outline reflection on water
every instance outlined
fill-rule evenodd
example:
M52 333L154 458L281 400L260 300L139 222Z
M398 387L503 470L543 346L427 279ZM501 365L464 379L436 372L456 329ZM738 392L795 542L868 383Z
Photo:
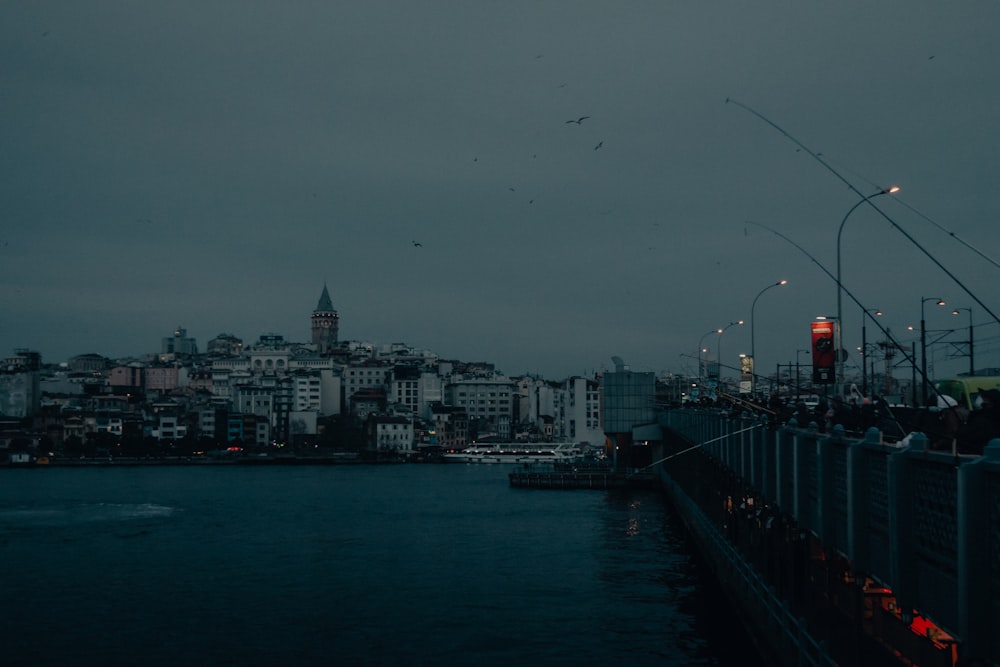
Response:
M541 664L724 665L740 636L727 628L729 642L716 641L711 607L720 601L707 589L683 535L654 492L545 491L510 488L504 466L399 465L299 468L200 468L0 470L0 580L7 608L17 610L0 629L8 664L79 664L80 648L86 646L87 664L469 664L484 665Z
M148 503L133 504L111 503L84 503L76 504L63 502L57 505L32 507L24 506L9 508L0 506L0 531L39 526L69 526L80 523L125 521L168 516L173 513L174 508Z

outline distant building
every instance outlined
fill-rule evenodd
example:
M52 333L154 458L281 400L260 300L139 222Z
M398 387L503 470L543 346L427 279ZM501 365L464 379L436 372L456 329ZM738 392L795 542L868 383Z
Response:
M197 345L195 339L187 336L186 328L178 327L171 337L166 337L161 340L161 353L165 355L181 355L192 356L197 355Z
M138 389L144 386L145 367L141 364L137 362L133 362L126 365L115 366L108 371L108 384L112 387L120 387L134 389Z
M439 446L445 450L460 450L468 446L468 416L464 409L438 403L431 406L431 420L433 427L428 434L428 444Z
M25 349L16 349L14 355L5 358L0 370L17 371L36 371L41 369L41 353Z
M493 425L498 434L505 438L511 437L509 432L514 413L515 382L505 377L496 375L492 377L475 377L467 378L455 375L445 387L443 396L446 404L462 408L472 420L480 420ZM507 432L502 435L499 431L502 426Z
M614 357L616 370L602 375L603 393L603 429L612 450L606 454L614 461L616 467L625 468L648 464L648 450L644 440L640 441L634 434L641 429L645 435L649 430L642 428L656 424L656 409L655 402L656 382L654 372L633 372L619 357Z
M80 374L97 373L102 372L107 369L109 364L107 358L95 353L88 353L75 356L68 361L68 368L70 372Z
M390 377L386 380L389 386L388 398L397 406L413 414L425 419L430 418L430 405L441 402L443 384L439 375L433 371L411 365L396 365L392 370Z
M371 390L381 390L384 396L386 387L393 368L389 365L375 362L369 362L362 365L354 365L343 370L343 388L344 394L350 401L355 394Z
M223 356L232 357L239 356L243 349L243 341L232 334L221 333L207 343L207 353L212 356Z
M382 413L386 408L386 399L385 390L381 388L369 388L360 390L351 395L349 399L350 404L349 407L350 414L362 420L366 420L370 414L374 414Z
M370 448L385 453L412 453L414 448L414 432L412 419L404 417L370 414L366 426Z
M601 423L601 397L600 386L597 381L581 377L571 377L563 382L557 395L561 399L556 402L554 413L554 437L556 441L585 442L598 446L604 444L604 434Z
M158 365L147 367L144 372L144 380L143 385L146 391L151 394L158 395L166 393L178 388L181 384L181 379L182 375L186 380L187 370L176 365Z
M32 416L41 408L40 374L41 362L41 353L25 350L16 350L15 355L6 358L0 369L0 415L21 418Z
M333 305L326 285L325 284L316 308L311 315L311 324L312 342L322 356L331 353L338 344L339 316Z

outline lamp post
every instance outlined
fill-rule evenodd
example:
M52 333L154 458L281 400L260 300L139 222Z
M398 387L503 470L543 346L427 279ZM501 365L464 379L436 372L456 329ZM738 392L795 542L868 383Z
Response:
M842 364L840 351L842 347L841 334L843 330L842 313L842 297L843 289L841 279L841 239L844 226L852 212L863 204L878 196L895 193L901 190L899 186L893 185L863 198L856 203L847 211L840 224L837 237L837 260L836 272L837 294L837 310L838 334L835 338L836 355L835 360L835 382L839 388L842 377Z
M769 285L762 289L755 297L752 303L751 312L751 322L750 320L751 330L751 396L755 396L756 380L756 371L755 366L756 362L755 353L755 345L754 318L755 308L758 300L764 293L770 289L787 284L787 280L783 279L775 283Z
M975 376L974 353L974 346L972 314L972 308L957 307L952 310L952 315L959 315L961 311L967 311L969 314L968 342L969 348L969 376Z
M717 343L717 360L720 366L720 384L721 382L721 345L722 335L730 328L737 325L741 325L745 322L742 320L731 322L724 327L718 330L719 337Z
M922 355L921 356L921 376L922 398L923 404L925 407L928 399L927 364L926 331L924 306L926 302L933 301L939 306L946 305L944 300L937 297L921 297L921 307L920 334Z
M702 353L709 351L703 345L704 340L708 335L721 333L723 329L714 329L707 332L700 338L698 346L698 361L699 365L698 374L699 378L702 378L703 369L702 362Z
M862 345L861 349L862 363L862 395L868 396L867 385L867 351L866 328L866 315L880 316L884 313L877 309L866 309L862 308Z

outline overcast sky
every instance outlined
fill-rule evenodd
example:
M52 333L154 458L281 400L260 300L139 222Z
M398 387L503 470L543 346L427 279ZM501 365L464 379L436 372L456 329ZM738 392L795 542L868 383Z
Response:
M997 0L763 3L634 1L148 2L5 2L0 12L0 357L30 347L53 363L87 351L114 357L159 351L160 339L183 325L201 346L223 331L253 342L266 331L308 342L310 316L326 283L341 319L340 339L406 343L453 359L491 361L507 374L536 373L554 379L611 368L616 355L636 370L694 372L699 341L733 367L753 346L760 372L809 356L811 320L836 310L837 242L841 220L862 197L897 183L901 192L872 200L884 213L858 206L842 229L841 272L845 288L908 345L917 338L923 297L943 297L948 308L925 304L928 332L962 326L951 338L964 341L970 313L951 316L951 306L972 307L977 367L1000 366L1000 224L1000 142L997 129L1000 4ZM844 346L852 350L861 343L861 306L843 296ZM966 369L969 361L933 344L931 366L938 375ZM739 319L722 337L705 333ZM789 284L760 293L781 278Z

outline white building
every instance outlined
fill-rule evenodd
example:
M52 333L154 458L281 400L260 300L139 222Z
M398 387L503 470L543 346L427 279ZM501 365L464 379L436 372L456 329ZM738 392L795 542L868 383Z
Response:
M414 432L412 419L404 417L374 415L370 418L374 421L374 448L381 452L411 453L414 449Z

